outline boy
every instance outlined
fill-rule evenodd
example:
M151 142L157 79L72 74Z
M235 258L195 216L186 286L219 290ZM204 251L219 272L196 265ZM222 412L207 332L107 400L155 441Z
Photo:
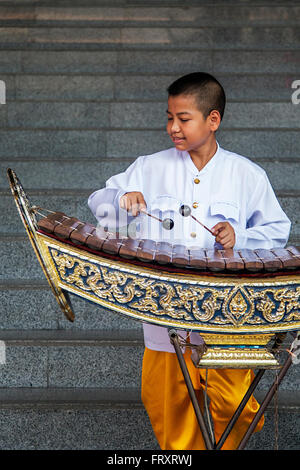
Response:
M177 79L168 89L167 131L173 143L173 148L151 155L139 157L125 172L109 179L105 188L92 194L89 199L89 206L102 226L120 227L125 214L129 214L128 223L135 221L137 225L138 237L184 244L188 246L235 248L268 248L284 246L289 238L290 222L279 205L264 170L244 157L221 149L216 140L216 133L223 117L226 99L223 88L215 78L205 73L193 73ZM178 449L182 450L205 449L203 441L174 351L166 328L145 324L144 329L145 348L142 377L142 398L160 447L165 450ZM209 369L207 373L207 392L211 400L210 409L213 420L216 441L218 440L252 380L253 374L250 370ZM224 445L222 449L235 449L257 410L259 405L252 396ZM190 354L186 349L185 357L195 389L200 392L206 381L205 373L191 364ZM182 217L178 209L184 203L191 207L193 215L212 230L214 237L190 217ZM174 228L167 232L156 219L146 216L144 211L162 218L168 217L174 219ZM200 344L202 338L196 333L191 333L190 340L192 344ZM263 418L256 429L262 429Z

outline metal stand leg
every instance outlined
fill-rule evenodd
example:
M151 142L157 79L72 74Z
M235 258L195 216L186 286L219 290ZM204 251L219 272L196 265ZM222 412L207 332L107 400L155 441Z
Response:
M184 377L191 400L193 405L197 420L203 436L207 450L213 450L213 445L207 429L195 392L188 370L180 347L179 342L178 336L175 331L171 330L169 333L171 341L174 346L177 357Z
M250 437L253 433L259 421L266 409L269 403L273 397L280 383L286 374L288 370L292 363L292 358L289 356L273 384L270 388L265 398L260 407L253 420L241 441L239 445L237 450L243 450L248 441Z

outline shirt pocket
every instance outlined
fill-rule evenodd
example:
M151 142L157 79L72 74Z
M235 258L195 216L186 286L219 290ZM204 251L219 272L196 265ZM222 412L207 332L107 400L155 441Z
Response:
M210 215L213 216L217 216L221 217L226 220L232 220L238 223L240 219L240 210L236 203L235 202L223 201L216 201L210 204Z
M181 204L182 204L178 199L173 196L166 194L158 196L156 198L152 200L149 206L150 211L169 212L173 211L171 212L179 213L179 209Z

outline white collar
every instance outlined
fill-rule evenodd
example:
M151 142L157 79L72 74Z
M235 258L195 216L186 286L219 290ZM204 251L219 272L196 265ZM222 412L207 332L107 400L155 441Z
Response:
M188 151L181 151L179 152L184 161L188 168L195 176L202 175L203 175L209 171L214 167L222 152L222 150L217 141L217 149L214 155L213 156L203 168L203 169L199 171L195 165Z

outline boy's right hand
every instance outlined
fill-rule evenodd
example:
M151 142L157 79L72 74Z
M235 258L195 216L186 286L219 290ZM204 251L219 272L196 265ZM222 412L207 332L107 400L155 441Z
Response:
M123 195L120 199L120 207L132 213L132 216L138 216L141 211L146 210L147 206L142 193L140 192L128 192Z

